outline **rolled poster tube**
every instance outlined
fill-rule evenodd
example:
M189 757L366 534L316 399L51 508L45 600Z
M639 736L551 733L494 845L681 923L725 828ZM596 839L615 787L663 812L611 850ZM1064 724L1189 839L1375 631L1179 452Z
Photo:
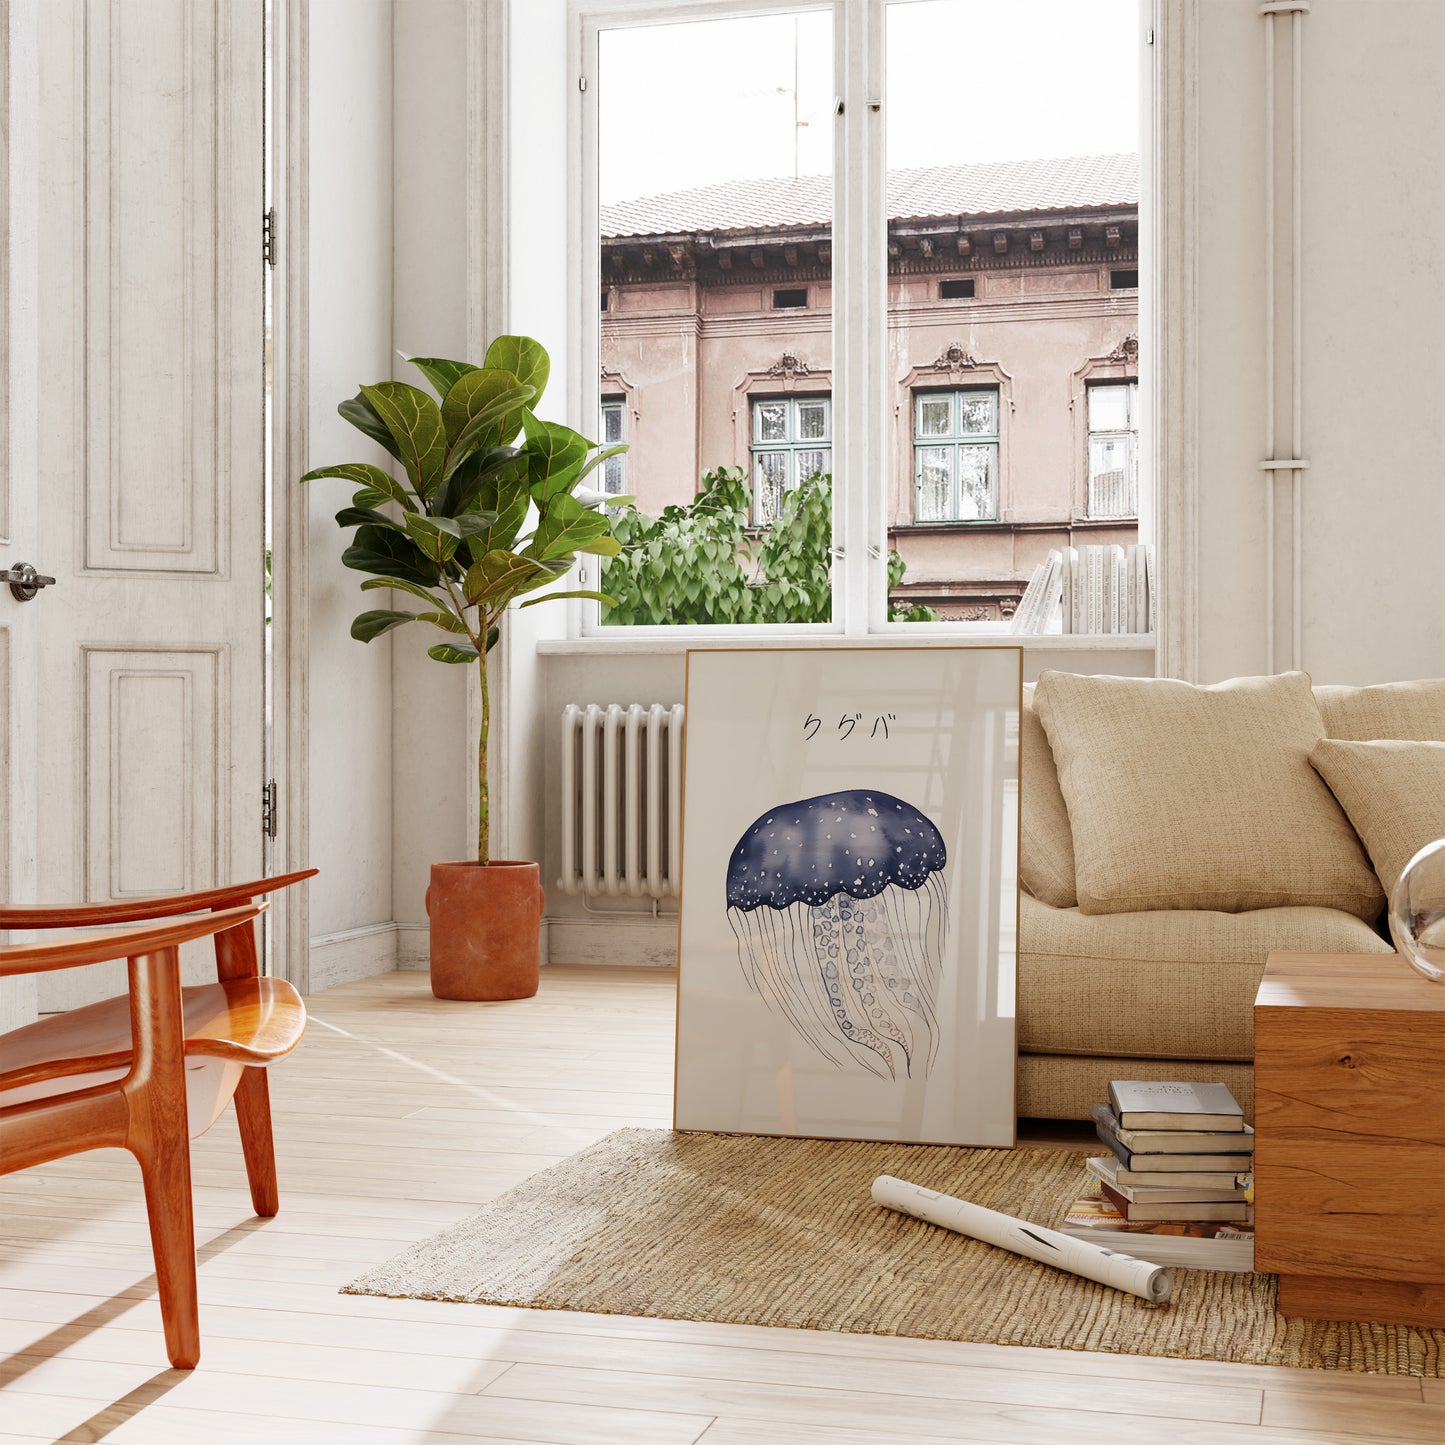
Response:
M1167 1269L1106 1248L888 1175L876 1177L870 1194L876 1203L969 1237L1141 1297L1157 1304L1167 1301L1172 1289L1172 1277Z

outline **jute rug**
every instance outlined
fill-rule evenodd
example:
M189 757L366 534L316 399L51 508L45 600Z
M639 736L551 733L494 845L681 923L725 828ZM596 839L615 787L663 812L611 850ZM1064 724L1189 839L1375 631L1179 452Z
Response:
M1045 1224L1056 1225L1084 1182L1083 1156L1068 1150L995 1150L704 1135L627 1128L515 1187L470 1218L411 1248L345 1287L348 1293L1250 1363L1438 1376L1445 1356L1445 1331L1285 1319L1277 1313L1273 1276L1176 1270L1173 1298L1161 1307L875 1206L868 1195L873 1177L886 1172Z

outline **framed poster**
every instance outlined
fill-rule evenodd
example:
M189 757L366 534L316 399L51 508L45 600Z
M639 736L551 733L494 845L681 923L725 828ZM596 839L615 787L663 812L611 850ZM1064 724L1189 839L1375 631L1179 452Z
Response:
M686 1130L972 1145L1013 1145L1018 831L1018 732L1023 669L1019 647L887 647L689 651L687 663L675 1127Z

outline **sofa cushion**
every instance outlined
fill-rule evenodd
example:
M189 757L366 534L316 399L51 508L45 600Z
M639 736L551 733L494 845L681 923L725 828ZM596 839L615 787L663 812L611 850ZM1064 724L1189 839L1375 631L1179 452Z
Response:
M1358 741L1396 739L1445 741L1445 678L1361 687L1318 685L1314 690L1324 725L1325 737Z
M1026 685L1020 723L1021 810L1020 815L1020 878L1026 891L1054 907L1066 908L1076 906L1074 853L1069 818L1048 738L1033 706L1034 684Z
M1021 1054L1017 1060L1016 1107L1020 1116L1089 1120L1091 1108L1108 1099L1108 1082L1119 1079L1167 1079L1225 1083L1243 1109L1247 1120L1253 1120L1253 1065L1239 1062L1139 1059L1127 1057L1085 1057L1070 1055Z
M1079 907L1086 914L1178 909L1238 911L1281 906L1332 906L1370 920L1385 902L1379 884L1344 812L1307 760L1324 732L1307 674L1298 672L1198 687L1178 680L1083 676L1046 670L1036 686L1035 706L1049 738L1071 823Z
M1310 760L1342 805L1366 848L1387 895L1392 892L1405 866L1420 848L1445 836L1445 741L1344 741L1325 739L1315 747Z
M1173 910L1088 917L1077 909L1052 909L1025 894L1020 899L1018 982L1018 1039L1021 1052L1079 1055L1251 1061L1253 1054L1252 1007L1267 955L1274 949L1392 954L1392 948L1362 920L1334 909L1295 907L1232 913Z

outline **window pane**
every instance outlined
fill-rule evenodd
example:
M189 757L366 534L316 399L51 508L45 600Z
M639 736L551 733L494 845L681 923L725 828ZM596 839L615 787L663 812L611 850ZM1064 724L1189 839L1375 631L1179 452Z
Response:
M1137 515L1136 482L1133 463L1134 450L1132 437L1127 433L1120 435L1091 437L1089 449L1090 470L1087 503L1089 518L1129 518Z
M754 438L760 442L782 442L787 440L787 405L784 401L773 403L756 403L754 409Z
M1001 624L1011 617L1031 575L1053 549L1137 541L1137 490L1132 461L1087 510L1104 525L1077 527L1091 488L1090 434L1129 434L1135 425L1128 389L1139 353L1138 289L1113 289L1111 275L1138 268L1140 41L1138 0L884 0L887 214L879 265L887 265L887 352L881 359L890 386L885 514L888 541L906 567L888 597L897 612L932 608L941 619ZM954 443L948 488L938 447ZM1096 399L1091 377L1113 390ZM967 279L973 288L961 294L950 284ZM1090 418L1095 401L1110 414Z
M784 494L788 487L791 455L785 451L758 453L756 459L755 482L755 502L754 521L760 525L766 525L776 518Z
M996 392L963 392L959 399L959 435L970 436L984 435L992 436L997 434Z
M1095 385L1088 388L1089 428L1090 432L1124 430L1129 427L1129 387L1125 385Z
M813 451L799 450L796 454L796 476L800 483L816 475L824 473L828 470L829 452L819 450Z
M770 9L763 15L606 26L599 30L596 99L599 277L608 305L599 315L599 388L616 396L626 378L624 490L638 501L616 519L624 553L603 566L601 588L620 602L600 615L607 624L826 622L830 616L830 497L812 495L788 535L755 534L775 517L784 494L808 471L830 467L829 379L832 372L833 24L831 11ZM788 583L786 605L766 604L766 582Z
M823 402L798 402L797 407L797 440L824 440L828 434L827 420L828 410L827 404Z
M611 495L622 495L625 490L625 463L622 456L608 458L602 465L603 483L602 490Z
M607 404L602 408L602 442L609 445L622 441L623 418L621 405Z
M959 494L959 520L986 520L996 517L995 495L997 448L993 446L961 446L958 450Z
M917 521L924 522L951 520L953 516L952 475L952 447L931 447L918 450L918 482Z
M918 435L922 437L942 437L950 434L952 417L952 398L948 396L921 397L918 407Z

